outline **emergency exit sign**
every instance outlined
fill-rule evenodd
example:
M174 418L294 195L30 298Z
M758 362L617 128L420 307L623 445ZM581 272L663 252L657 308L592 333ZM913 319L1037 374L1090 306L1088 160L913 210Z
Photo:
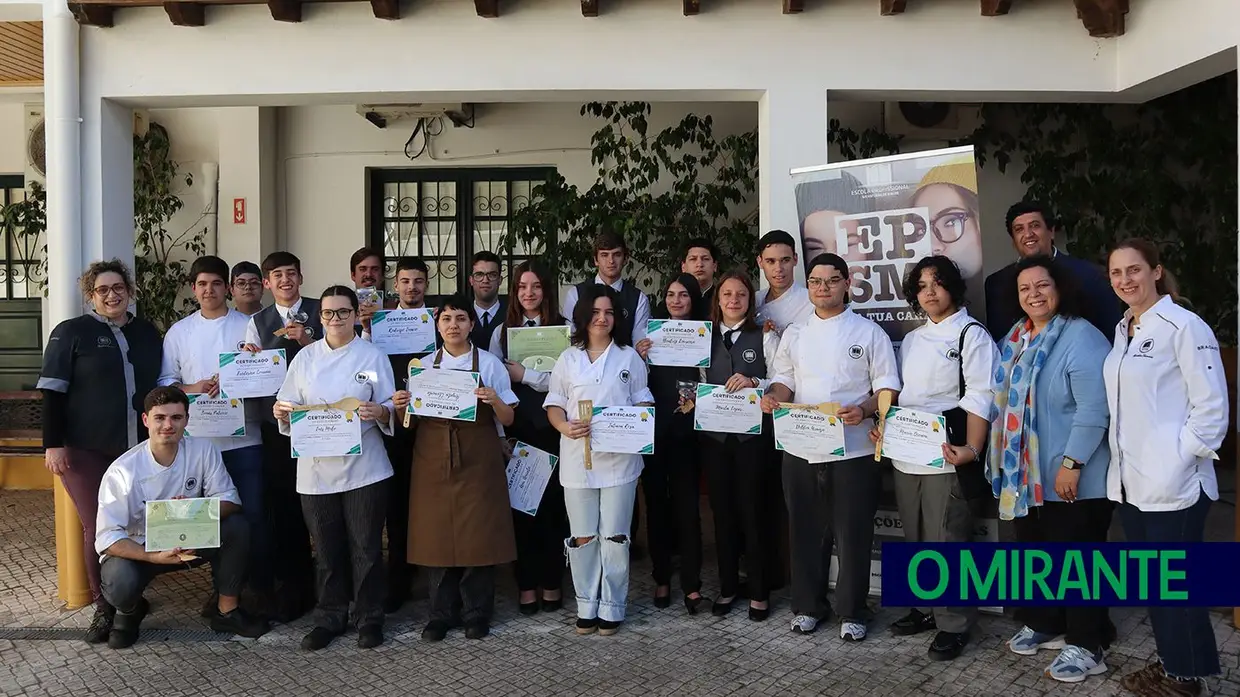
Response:
M234 224L246 224L246 198L234 198L233 203L233 220Z

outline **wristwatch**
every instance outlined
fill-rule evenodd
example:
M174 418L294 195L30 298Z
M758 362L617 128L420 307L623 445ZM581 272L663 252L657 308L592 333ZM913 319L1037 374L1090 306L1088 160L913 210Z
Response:
M1064 456L1061 465L1064 469L1073 470L1079 470L1083 467L1082 463L1071 458Z

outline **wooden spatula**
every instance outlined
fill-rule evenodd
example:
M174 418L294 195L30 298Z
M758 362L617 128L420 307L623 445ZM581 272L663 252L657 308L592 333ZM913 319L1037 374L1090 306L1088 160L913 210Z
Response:
M356 411L362 404L361 400L354 397L347 397L329 404L320 404L298 405L293 407L293 411L309 411L334 409L342 411Z
M874 459L876 462L882 460L882 446L884 429L886 416L888 411L892 405L892 393L888 390L881 390L878 395L878 421L877 428L879 432L879 438L876 444Z
M578 402L579 420L589 423L592 419L593 411L593 405L591 400L583 400ZM592 470L591 448L589 434L584 439L584 465L586 470Z
M408 378L413 368L421 368L422 364L420 359L415 357L410 360L407 366L406 375L406 389L408 386ZM411 427L413 413L412 412L412 402L406 408L405 414L403 422L403 426L407 429Z

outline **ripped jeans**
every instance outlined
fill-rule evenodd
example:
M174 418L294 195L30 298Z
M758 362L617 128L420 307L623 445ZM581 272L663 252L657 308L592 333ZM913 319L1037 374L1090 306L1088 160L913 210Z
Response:
M578 618L618 622L624 620L629 581L630 551L629 540L637 482L599 489L563 489L571 536L564 542L576 595ZM579 546L577 538L591 538Z

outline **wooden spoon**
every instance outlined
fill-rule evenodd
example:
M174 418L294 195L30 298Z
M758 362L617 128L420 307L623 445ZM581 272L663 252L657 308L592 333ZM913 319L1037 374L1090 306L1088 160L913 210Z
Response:
M309 411L334 409L342 411L355 411L361 406L362 402L358 398L352 397L347 397L329 404L320 404L298 405L293 407L293 411Z
M892 392L889 390L881 390L878 395L878 421L877 428L879 432L879 438L876 444L874 459L877 462L882 460L882 448L883 434L887 412L892 407Z
M589 423L592 419L593 411L593 403L589 400L578 401L579 420ZM588 434L584 439L584 465L586 470L592 470L592 461L591 452L590 437Z
M402 426L407 429L411 427L411 421L413 416L412 403L410 403L406 408ZM410 360L407 366L406 375L406 389L408 386L408 377L412 368L419 368L423 367L420 359L415 357Z

